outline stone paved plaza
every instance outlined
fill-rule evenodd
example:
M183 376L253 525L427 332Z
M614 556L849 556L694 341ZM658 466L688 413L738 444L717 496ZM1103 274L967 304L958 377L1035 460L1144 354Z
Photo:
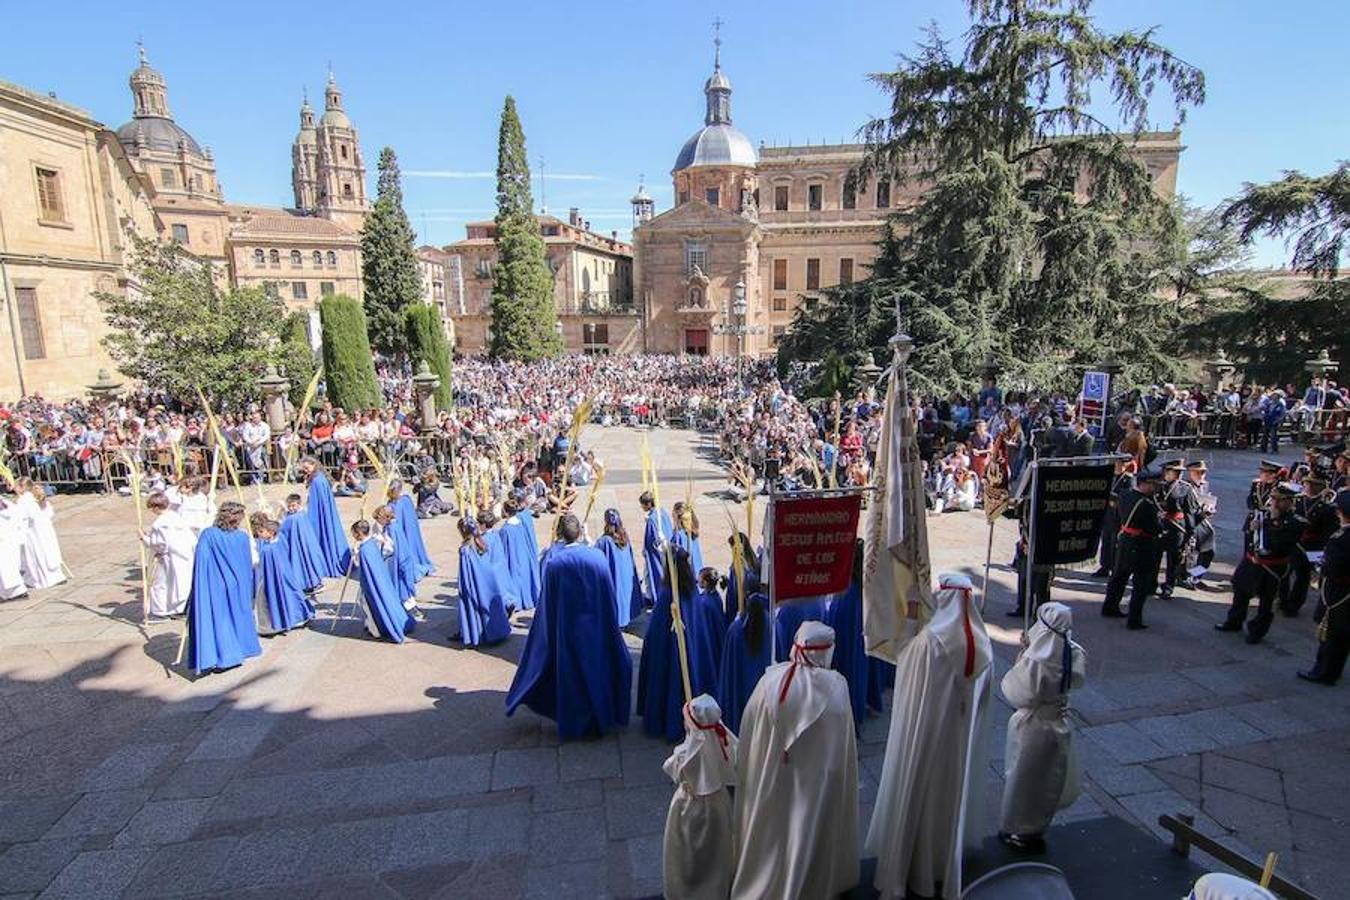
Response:
M550 723L524 712L508 720L502 706L528 622L506 644L483 653L453 645L456 539L447 519L423 524L439 573L423 582L420 598L429 618L402 647L368 640L352 617L333 623L339 585L330 582L316 627L264 641L264 655L235 670L194 680L172 666L180 625L140 627L134 517L128 498L80 495L57 498L58 527L74 581L0 606L0 895L85 898L169 896L406 898L641 897L660 894L660 840L671 787L660 767L669 747L642 736L638 722L617 736L559 746ZM1158 813L1194 812L1199 828L1256 857L1278 850L1281 872L1324 898L1345 897L1350 690L1303 684L1293 674L1313 657L1313 630L1308 618L1277 621L1267 642L1257 648L1211 630L1227 601L1227 592L1185 594L1148 608L1149 631L1135 634L1096 615L1103 584L1073 571L1056 579L1055 597L1071 603L1089 660L1089 686L1075 695L1086 792L1051 834L1051 862L1073 833L1111 816L1155 832ZM667 503L695 491L709 564L727 564L728 508L741 524L742 508L725 504L710 437L658 430L649 435ZM617 503L631 529L639 531L637 431L622 429L585 435L610 468L597 510ZM979 512L929 517L935 572L956 567L981 576L987 532ZM1223 452L1210 457L1221 508L1220 576L1230 573L1253 455ZM1019 631L1003 611L1011 604L1013 522L996 528L987 618L1003 672L1015 653ZM861 726L861 816L868 820L880 770L888 721L875 717ZM1146 845L1123 874L1147 886L1151 871L1177 867L1164 844L1138 832ZM994 760L988 773L990 830L994 828L1007 706L995 713Z

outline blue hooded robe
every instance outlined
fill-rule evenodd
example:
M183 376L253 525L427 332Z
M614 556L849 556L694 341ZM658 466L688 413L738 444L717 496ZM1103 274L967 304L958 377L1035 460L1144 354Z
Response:
M643 543L643 554L646 567L646 580L644 584L646 596L650 598L656 598L665 575L665 561L662 541L672 539L674 530L670 515L663 510L657 510L647 515Z
M774 618L775 636L774 656L776 662L784 662L788 660L799 626L806 621L826 621L826 603L823 597L793 599L780 605Z
M416 598L416 579L415 575L418 565L411 550L396 532L392 524L385 534L393 543L393 552L387 554L382 546L381 552L384 557L391 582L401 603L407 608Z
M767 595L758 592L751 594L748 600L746 613L737 615L729 624L724 643L715 697L722 710L723 724L734 733L739 733L742 714L750 696L771 661L771 654ZM752 653L746 633L750 614L753 608L759 609L763 625L758 653Z
M228 531L210 526L201 532L195 551L191 590L187 606L187 642L185 664L198 673L240 665L248 657L261 655L261 648L253 616L254 575L248 534L238 530Z
M675 530L671 538L674 545L684 550L690 555L692 570L696 578L703 568L703 560L699 538L692 538L690 533L681 528Z
M707 634L713 662L712 669L715 678L720 669L722 652L728 624L723 607L723 601L716 589L705 591L700 589L695 591L693 602L694 617L699 621L700 628Z
M859 725L865 720L868 708L881 711L881 684L872 674L872 658L866 655L863 631L861 584L854 581L847 590L832 597L828 602L824 622L835 630L835 646L832 667L843 675L848 683L850 699L855 723Z
M685 734L683 707L685 701L677 639L674 633L669 586L663 585L649 621L643 644L639 670L637 708L643 719L643 731L652 737L662 737L671 742L678 742ZM693 697L715 690L717 676L711 635L706 625L694 611L694 591L682 586L681 615L686 627L686 647Z
M394 528L396 544L406 548L414 563L412 579L415 583L434 571L420 527L415 505L408 495L402 493L393 505L395 515Z
M635 558L633 552L631 542L621 547L612 537L605 535L598 540L595 546L605 557L612 581L615 587L617 620L620 628L625 627L643 612L643 598L641 586L637 575Z
M533 609L537 603L540 587L540 561L533 513L526 509L505 520L500 532L500 540L503 548L509 575L514 585L519 602L518 609Z
M728 569L726 594L724 600L724 615L728 623L734 620L739 613L740 595L738 580L734 565ZM747 567L745 571L746 580L750 596L762 590L758 573L753 569Z
M286 546L282 540L255 540L259 560L256 576L260 583L263 603L259 606L257 619L260 629L267 634L281 633L303 625L313 618L314 612L292 570Z
M379 541L369 537L360 544L358 552L358 570L361 588L370 616L381 638L397 643L403 643L406 634L414 631L415 623L405 610L397 589L389 576L389 570Z
M522 656L507 697L506 712L509 717L523 704L538 714L556 720L560 740L600 734L628 723L632 673L632 664L616 620L613 589L602 553L578 543L554 550L547 568L543 571L540 598Z
M325 567L324 575L328 577L345 577L351 565L351 554L329 480L323 470L317 470L309 483L307 513L316 536L324 559Z
M491 553L481 554L471 541L461 545L459 553L459 576L458 580L460 637L464 646L474 646L496 644L507 639L512 632L507 611L518 603L510 580L500 568L492 562Z
M309 517L303 511L285 516L280 524L279 538L285 544L292 571L303 591L313 591L322 586L327 564Z

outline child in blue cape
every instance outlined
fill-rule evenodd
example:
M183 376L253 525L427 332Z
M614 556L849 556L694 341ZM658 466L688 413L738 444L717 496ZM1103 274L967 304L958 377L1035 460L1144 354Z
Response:
M390 577L389 570L381 542L373 536L370 523L363 518L352 525L351 534L358 544L354 565L359 576L361 590L359 601L364 609L366 629L371 636L402 644L406 635L414 630L416 624L404 608L398 591Z
M605 509L603 534L597 541L595 547L604 555L615 589L617 620L620 628L626 627L632 620L640 615L643 609L643 599L632 545L617 509Z
M511 630L507 609L519 603L509 578L499 560L494 558L493 551L474 518L466 517L458 523L462 543L459 553L459 602L460 638L465 646L489 645L502 642L510 636Z
M302 498L297 492L286 497L286 512L279 526L279 538L285 546L292 571L302 590L311 595L323 590L323 581L326 563L311 521L302 508Z
M286 545L278 537L280 525L264 512L256 512L250 518L257 561L256 574L255 617L259 633L270 636L304 626L313 618L314 609L307 599L291 567Z

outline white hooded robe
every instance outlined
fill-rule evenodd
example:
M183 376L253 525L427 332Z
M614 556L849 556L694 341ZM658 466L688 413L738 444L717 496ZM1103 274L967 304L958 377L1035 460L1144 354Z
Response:
M1224 873L1210 873L1199 877L1186 900L1276 900L1275 894L1253 882L1235 875Z
M151 568L154 576L150 586L150 612L152 616L163 617L181 614L185 611L191 587L193 564L198 532L177 512L171 509L158 515L142 540L155 558Z
M1037 612L1037 620L1028 633L1028 645L1000 683L1005 698L1015 709L1009 721L1006 745L1006 784L1003 798L1001 831L1015 835L1040 835L1048 828L1055 812L1072 804L1081 790L1069 716L1069 691L1084 684L1085 652L1071 640L1072 614L1068 606L1053 602L1042 605ZM1063 678L1066 645L1069 653L1069 678Z
M878 858L875 885L883 897L903 897L908 889L921 896L955 898L961 895L962 843L978 845L983 833L982 805L987 763L987 712L992 699L991 646L978 608L973 601L971 580L960 574L943 574L940 578L932 619L898 655L892 715L881 780L866 843L867 854Z
M662 766L677 786L669 808L663 840L664 896L689 900L727 900L735 870L732 805L727 786L735 784L738 739L722 725L720 708L713 698L704 693L685 705L686 736Z
M833 629L820 622L805 622L798 628L790 661L769 666L753 691L743 712L735 804L738 860L730 897L736 900L816 900L834 897L855 886L859 877L858 832L858 767L853 718L846 679L830 668L835 640Z
M23 514L16 504L0 497L0 600L14 599L23 596L27 593L27 586L23 578L22 557L25 534Z
M23 520L24 536L22 560L25 579L30 586L36 588L47 588L60 584L66 580L60 548L53 524L55 510L50 502L40 503L31 492L24 491L15 501Z

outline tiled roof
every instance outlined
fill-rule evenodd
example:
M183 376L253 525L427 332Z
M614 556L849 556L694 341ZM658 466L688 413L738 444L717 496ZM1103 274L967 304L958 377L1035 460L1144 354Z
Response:
M251 215L231 230L232 237L239 238L270 236L288 236L322 238L353 238L357 236L354 231L340 224L323 218L297 214L282 210L269 210ZM247 215L248 211L240 210Z

